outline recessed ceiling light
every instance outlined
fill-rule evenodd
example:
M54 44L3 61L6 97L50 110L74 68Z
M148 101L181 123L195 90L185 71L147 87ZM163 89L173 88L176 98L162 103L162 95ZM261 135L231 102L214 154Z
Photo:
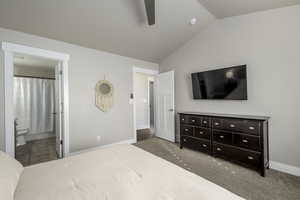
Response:
M191 25L195 25L197 23L197 19L196 18L192 18L190 21L190 22Z

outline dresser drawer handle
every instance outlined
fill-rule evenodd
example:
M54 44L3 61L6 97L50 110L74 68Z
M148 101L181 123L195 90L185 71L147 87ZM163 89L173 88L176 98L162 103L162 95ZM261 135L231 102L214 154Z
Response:
M184 142L186 142L186 139L183 139Z
M241 141L244 143L248 143L248 140L244 139Z
M222 151L222 149L221 148L217 148L217 151Z
M249 161L250 160L251 160L255 159L251 156L248 156Z
M219 137L222 139L224 139L224 136L222 135Z
M220 124L217 122L214 124L217 126Z
M255 130L255 128L251 126L248 128L251 130Z
M207 121L203 121L204 124L207 124Z
M201 131L200 130L199 134L202 135L205 133Z
M205 144L201 145L206 148L208 146Z
M234 124L230 124L230 127L233 128L236 126Z
M195 120L192 120L192 122L195 122Z
M186 132L190 131L188 130L190 129L185 129Z
M183 119L182 117L182 121L185 121L184 117Z

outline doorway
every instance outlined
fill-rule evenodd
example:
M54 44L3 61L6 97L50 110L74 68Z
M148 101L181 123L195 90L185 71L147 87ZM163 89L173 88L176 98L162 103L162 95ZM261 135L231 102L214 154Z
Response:
M69 134L68 93L68 65L69 55L51 51L3 42L1 45L4 57L4 61L5 111L5 151L10 155L19 159L24 165L28 165L63 157L69 153ZM30 157L35 157L31 161ZM40 155L41 151L45 154ZM37 153L36 157L33 153Z
M134 104L134 110L135 140L138 142L149 139L155 136L155 85L154 87L156 73L158 75L158 71L139 68L133 68L133 84L134 92L133 90Z
M58 142L56 134L55 121L56 121L55 114L56 114L55 109L56 106L55 101L57 92L55 75L55 69L58 64L58 61L35 57L22 54L15 54L13 59L14 63L14 73L13 88L14 92L13 99L14 107L15 133L15 158L25 166L57 159L59 154L58 149L56 149L56 142Z

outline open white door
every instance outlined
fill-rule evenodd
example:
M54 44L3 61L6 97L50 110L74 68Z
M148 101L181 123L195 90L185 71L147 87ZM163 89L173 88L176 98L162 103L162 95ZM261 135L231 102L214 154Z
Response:
M156 123L156 136L167 140L173 142L175 142L175 120L174 89L174 71L169 71L171 72L160 73L162 74L157 75L155 83L156 87L155 86L156 94L156 101L155 105L156 109L155 115L157 116L155 117Z
M63 95L62 86L62 64L60 63L56 66L55 71L55 114L54 112L55 121L56 141L56 151L59 158L62 158L63 156L63 149L62 144L63 146L62 119L62 99Z

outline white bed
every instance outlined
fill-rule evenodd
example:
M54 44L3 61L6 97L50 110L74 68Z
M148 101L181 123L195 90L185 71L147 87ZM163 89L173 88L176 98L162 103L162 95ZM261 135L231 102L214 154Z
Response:
M18 180L12 180L11 190L15 189L11 199L18 200L243 200L240 197L208 181L173 164L147 152L131 145L116 145L116 146L104 148L59 160L27 167L23 169L17 163L15 174L19 173ZM9 200L9 194L6 195L4 200ZM3 191L0 188L0 196ZM5 179L5 175L0 175L1 176ZM4 161L0 159L0 164Z

